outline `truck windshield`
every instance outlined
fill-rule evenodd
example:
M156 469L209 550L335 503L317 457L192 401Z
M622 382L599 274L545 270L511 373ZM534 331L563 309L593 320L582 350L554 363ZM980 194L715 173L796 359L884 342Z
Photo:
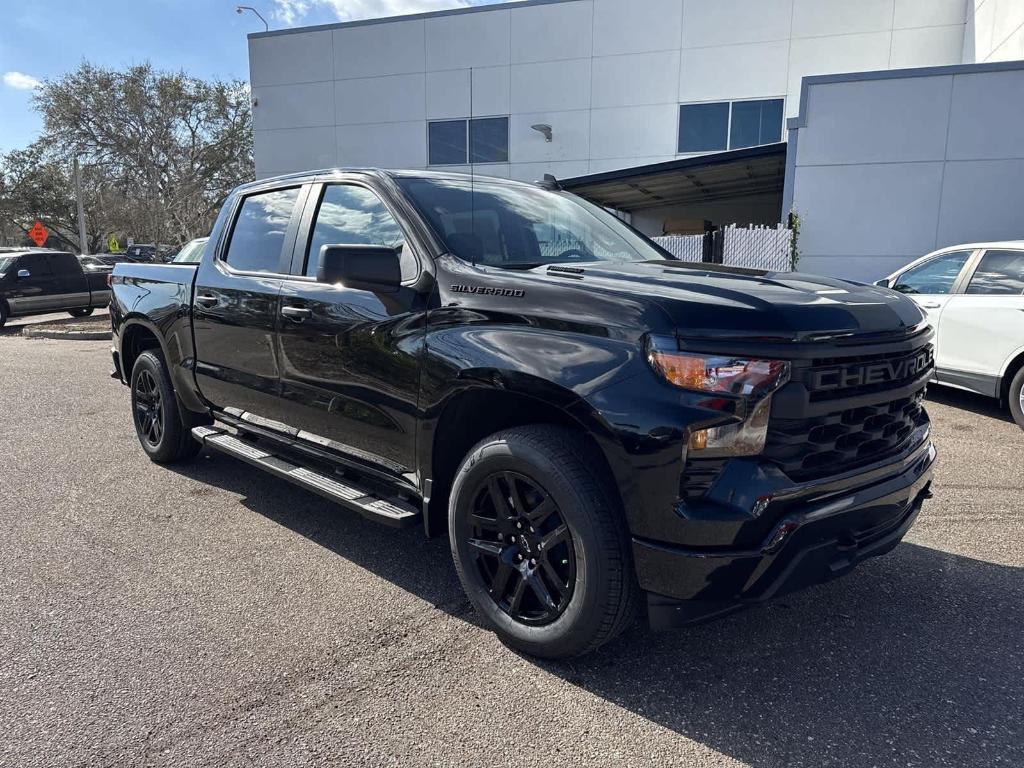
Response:
M527 269L547 264L595 262L636 262L674 258L603 209L568 193L489 179L407 178L397 179L404 192L430 224L452 254L472 263L512 269Z
M208 238L201 238L190 241L172 258L172 263L196 263L201 260L205 247Z

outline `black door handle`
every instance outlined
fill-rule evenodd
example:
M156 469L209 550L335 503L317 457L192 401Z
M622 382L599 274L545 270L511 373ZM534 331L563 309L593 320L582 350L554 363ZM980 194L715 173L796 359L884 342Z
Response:
M308 307L287 306L283 306L281 310L281 314L288 319L296 322L300 322L312 316L312 312Z
M195 297L196 303L209 307L217 304L219 300L217 296L209 294L200 294Z

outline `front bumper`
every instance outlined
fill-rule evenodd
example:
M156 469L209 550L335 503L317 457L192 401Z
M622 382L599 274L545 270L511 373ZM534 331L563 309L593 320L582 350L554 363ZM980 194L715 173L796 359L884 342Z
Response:
M699 621L845 574L866 558L884 554L896 546L913 523L929 493L936 452L930 440L900 463L896 473L859 488L828 494L791 507L757 546L746 549L709 547L690 548L633 538L633 555L640 586L648 592L649 617L653 628L665 628Z

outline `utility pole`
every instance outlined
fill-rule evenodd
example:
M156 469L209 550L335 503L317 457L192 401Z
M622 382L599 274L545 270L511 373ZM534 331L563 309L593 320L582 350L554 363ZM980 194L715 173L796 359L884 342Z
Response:
M77 208L77 213L81 255L89 255L89 247L87 238L86 225L83 203L81 185L79 160L77 154L74 156L73 169L74 183Z

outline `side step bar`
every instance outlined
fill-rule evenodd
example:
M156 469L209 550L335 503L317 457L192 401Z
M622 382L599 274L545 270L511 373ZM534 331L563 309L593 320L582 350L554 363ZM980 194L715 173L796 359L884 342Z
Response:
M366 518L394 527L408 527L421 521L421 513L415 506L403 499L383 499L373 491L353 483L347 479L341 480L297 464L293 460L281 457L214 427L198 426L191 430L193 438L209 448L232 456L260 469L362 514Z

